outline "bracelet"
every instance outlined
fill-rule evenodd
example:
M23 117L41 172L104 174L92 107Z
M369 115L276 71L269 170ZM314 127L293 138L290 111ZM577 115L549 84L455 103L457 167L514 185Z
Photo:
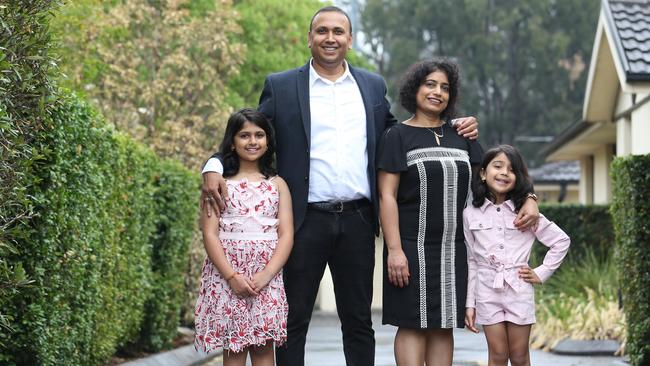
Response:
M235 271L233 271L233 273L229 276L226 278L225 278L227 282L234 278L235 276L235 275L239 274Z
M536 202L538 202L538 196L534 193L528 193L526 196L526 198L531 198Z

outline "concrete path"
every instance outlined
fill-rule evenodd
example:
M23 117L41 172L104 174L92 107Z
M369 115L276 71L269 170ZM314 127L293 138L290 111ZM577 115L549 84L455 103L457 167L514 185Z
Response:
M335 314L318 312L314 314L308 335L306 350L306 366L345 366L345 361L343 353L339 321ZM483 334L474 334L465 330L456 330L454 334L455 339L454 366L478 366L487 365L487 347ZM537 350L531 350L531 364L535 366L624 366L628 365L619 357L595 356L563 356ZM393 347L393 338L397 328L391 326L381 325L380 314L375 314L373 321L376 339L376 366L394 366ZM203 365L214 366L223 364L220 356L205 363Z

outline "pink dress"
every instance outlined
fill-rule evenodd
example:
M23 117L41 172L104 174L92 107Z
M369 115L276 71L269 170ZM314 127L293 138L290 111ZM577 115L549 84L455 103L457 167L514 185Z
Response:
M262 345L271 340L280 346L287 338L286 325L288 307L281 272L274 277L258 296L241 298L236 295L211 261L206 257L202 272L201 285L195 311L195 349L207 353L220 348L238 352L249 346ZM277 243L279 192L271 182L272 179L256 182L227 180L229 198L219 223L219 237L227 259L235 271L249 277L264 269L274 253Z

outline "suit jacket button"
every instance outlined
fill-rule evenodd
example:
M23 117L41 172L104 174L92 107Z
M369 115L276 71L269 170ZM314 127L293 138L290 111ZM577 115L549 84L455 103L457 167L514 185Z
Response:
M308 180L308 176L305 176L304 179L306 182Z

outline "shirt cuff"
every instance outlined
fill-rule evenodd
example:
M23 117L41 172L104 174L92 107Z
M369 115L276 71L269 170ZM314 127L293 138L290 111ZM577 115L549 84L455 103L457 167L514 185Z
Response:
M550 278L554 271L545 267L544 265L539 266L533 270L543 283L547 281Z
M215 172L221 174L223 174L223 166L220 160L216 158L210 158L203 167L202 174L204 174L208 172Z
M474 308L476 307L476 303L475 299L471 298L467 298L466 303L466 307L469 308Z

